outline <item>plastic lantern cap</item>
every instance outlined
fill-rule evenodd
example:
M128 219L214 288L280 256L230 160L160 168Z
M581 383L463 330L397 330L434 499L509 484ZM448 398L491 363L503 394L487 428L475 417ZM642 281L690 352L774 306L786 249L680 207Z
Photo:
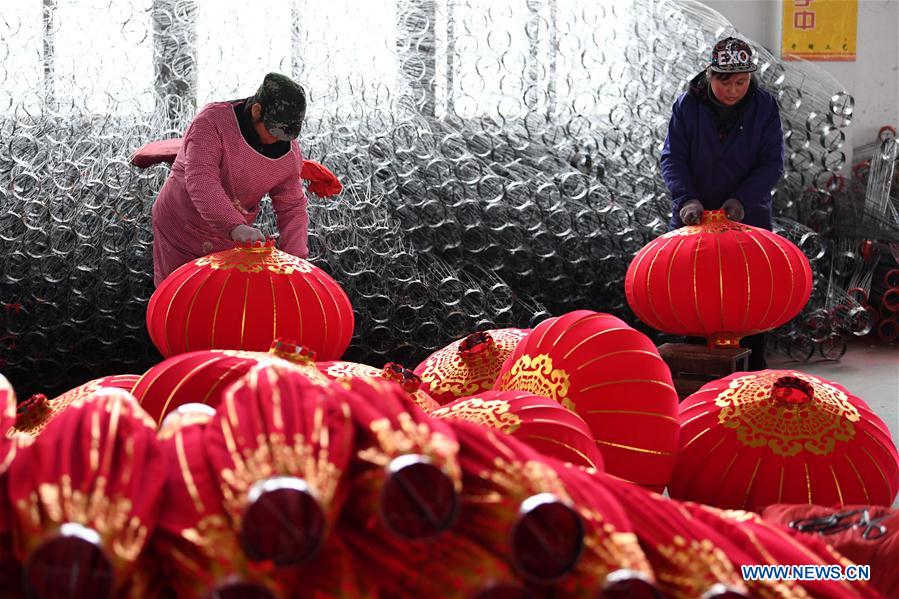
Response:
M722 583L717 583L702 594L700 599L750 599L750 596L743 592Z
M656 599L661 598L661 593L657 590L648 576L644 573L629 569L620 569L610 573L606 578L598 594L599 599Z
M381 492L380 503L380 513L387 528L398 537L412 540L432 537L449 528L455 523L459 510L459 499L452 479L440 468L432 463L429 457L421 454L406 454L393 459L386 467L388 475Z
M575 568L582 552L584 540L584 524L577 512L553 493L539 493L526 498L521 504L518 518L512 527L510 538L512 564L524 577L538 583L550 583L558 580Z
M326 517L324 511L305 480L296 477L278 476L258 481L251 486L248 493L249 504L244 514L240 536L240 542L246 556L252 561L271 561L279 567L305 563L314 559L323 543L326 527Z
M470 599L531 599L535 596L521 585L510 583L494 583L475 592Z
M203 597L206 599L277 599L276 595L268 589L260 584L241 580L236 580L223 583Z
M70 522L62 525L57 535L42 542L31 555L25 565L25 584L29 596L39 599L103 599L112 597L115 585L112 564L100 546L101 538L97 532L80 524Z

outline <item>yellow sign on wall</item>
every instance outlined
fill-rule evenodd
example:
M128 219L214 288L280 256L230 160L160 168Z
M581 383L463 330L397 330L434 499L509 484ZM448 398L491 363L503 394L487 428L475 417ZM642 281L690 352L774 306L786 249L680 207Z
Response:
M783 10L782 58L786 60L839 61L856 61L856 51L858 0L783 0Z

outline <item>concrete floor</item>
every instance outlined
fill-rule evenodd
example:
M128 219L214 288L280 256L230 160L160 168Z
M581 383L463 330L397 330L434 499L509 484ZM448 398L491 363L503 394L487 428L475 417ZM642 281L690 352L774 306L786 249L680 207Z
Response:
M857 339L849 347L846 353L840 361L832 362L819 359L803 363L797 362L782 354L775 354L769 357L768 364L769 368L797 370L837 382L853 394L864 400L884 421L888 425L895 443L899 444L899 347L895 344L871 344ZM899 507L899 498L897 498L893 507Z

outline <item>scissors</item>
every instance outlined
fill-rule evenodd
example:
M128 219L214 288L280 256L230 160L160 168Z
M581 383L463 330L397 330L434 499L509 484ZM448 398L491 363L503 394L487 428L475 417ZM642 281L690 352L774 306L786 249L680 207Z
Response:
M877 540L888 534L888 529L879 523L887 518L889 514L871 520L868 509L864 508L830 515L822 517L801 519L790 522L789 526L801 532L816 532L823 535L828 535L853 528L864 528L860 536L866 540Z

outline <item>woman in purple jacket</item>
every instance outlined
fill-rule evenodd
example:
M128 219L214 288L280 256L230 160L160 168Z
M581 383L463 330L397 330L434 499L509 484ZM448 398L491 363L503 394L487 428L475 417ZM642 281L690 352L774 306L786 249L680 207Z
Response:
M713 49L711 65L691 80L689 91L681 95L675 103L661 159L663 177L672 195L673 207L670 228L697 223L703 210L724 209L731 219L770 230L772 226L771 191L784 173L784 144L779 109L774 97L759 88L752 74L757 68L751 61L753 51L745 41L730 37L717 43Z
M664 179L672 195L671 229L698 223L703 210L724 209L729 219L772 230L771 192L784 173L784 141L778 105L773 95L759 88L752 74L757 68L752 61L752 50L746 42L729 36L718 42L713 49L710 65L690 81L689 90L680 96L674 105L667 136L661 156L661 168ZM743 345L753 350L750 360L750 370L765 369L764 336L760 334L744 338Z

